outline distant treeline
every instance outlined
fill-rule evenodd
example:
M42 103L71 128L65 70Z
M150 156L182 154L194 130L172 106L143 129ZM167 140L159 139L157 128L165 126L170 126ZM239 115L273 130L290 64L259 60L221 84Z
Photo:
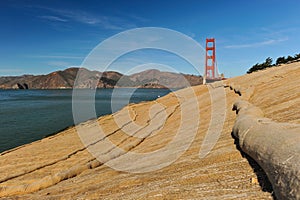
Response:
M284 57L279 57L276 59L276 63L273 64L273 59L270 57L269 57L262 63L258 63L252 66L247 72L249 74L253 72L265 69L271 67L277 66L281 64L284 64L292 62L300 59L300 52L298 55L297 53L294 57L292 56Z

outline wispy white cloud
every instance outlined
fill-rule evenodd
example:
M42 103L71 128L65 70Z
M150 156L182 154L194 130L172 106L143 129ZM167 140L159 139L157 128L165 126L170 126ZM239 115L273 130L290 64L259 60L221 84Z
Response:
M289 39L287 38L282 38L278 39L272 39L259 42L253 43L244 44L230 45L225 46L225 48L232 49L249 48L253 48L258 47L271 45L286 41Z
M0 73L12 73L23 72L23 70L21 69L0 69Z
M56 16L47 15L43 16L39 16L40 18L52 21L62 22L66 22L69 20Z
M52 12L70 19L71 20L79 22L86 24L93 25L97 24L101 22L101 19L99 17L93 16L92 15L82 11L73 11L69 10L53 9L48 9Z
M71 64L67 62L63 61L50 61L47 63L49 66L60 67L64 67L72 65Z
M1 69L0 67L0 77L10 76L14 76L21 75L25 72L24 71L23 69L9 68L5 68Z
M60 59L83 59L86 57L80 56L74 56L58 55L31 55L33 56L29 56L27 57L38 58L45 58Z
M294 32L298 32L300 29L300 28L296 26L294 27L290 27L281 26L274 28L263 27L262 26L261 31L269 36L273 37L277 37L284 36L287 34L293 33Z
M140 22L149 22L150 20L146 18L142 17L129 13L123 13L124 16L127 16L132 19Z
M130 28L134 28L137 26L131 22L130 21L120 17L110 16L97 15L79 10L58 9L49 7L35 6L33 7L40 9L45 10L51 13L51 15L46 15L41 17L52 21L63 22L76 22L88 25L101 27L102 28L112 30L121 30Z

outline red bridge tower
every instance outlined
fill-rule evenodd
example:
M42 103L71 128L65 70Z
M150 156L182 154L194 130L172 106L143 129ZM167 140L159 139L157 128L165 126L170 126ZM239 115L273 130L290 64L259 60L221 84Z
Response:
M207 82L211 82L219 80L221 80L217 71L216 61L215 44L215 39L213 38L207 38L206 41L206 52L205 69L204 80L204 84Z

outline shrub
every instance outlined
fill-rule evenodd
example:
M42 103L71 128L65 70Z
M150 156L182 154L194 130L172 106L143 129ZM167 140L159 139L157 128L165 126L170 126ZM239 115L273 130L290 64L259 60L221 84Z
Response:
M274 66L272 64L273 61L272 58L268 57L265 61L265 62L260 64L258 63L251 67L247 72L248 74L253 72L256 71L265 69L269 67L270 67Z
M260 63L262 64L257 63L250 68L247 72L248 74L253 72L265 69L270 67L277 66L281 64L286 64L284 63L292 62L296 60L300 59L300 52L299 54L295 54L295 56L294 57L290 56L289 55L286 59L283 55L283 57L278 57L275 64L272 64L273 61L272 58L268 57L265 61L266 62Z

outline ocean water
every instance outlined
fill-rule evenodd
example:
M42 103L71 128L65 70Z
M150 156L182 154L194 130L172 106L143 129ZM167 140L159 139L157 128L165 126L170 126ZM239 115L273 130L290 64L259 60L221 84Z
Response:
M72 112L72 90L0 90L0 152L37 140L41 139L49 135L59 131L74 124ZM137 89L132 93L133 89L125 88L121 88L117 89L97 89L95 96L95 108L97 117L112 113L111 98L113 93L114 111L115 111L120 109L129 103L137 103L143 101L153 100L160 96L164 96L171 91L167 89Z

